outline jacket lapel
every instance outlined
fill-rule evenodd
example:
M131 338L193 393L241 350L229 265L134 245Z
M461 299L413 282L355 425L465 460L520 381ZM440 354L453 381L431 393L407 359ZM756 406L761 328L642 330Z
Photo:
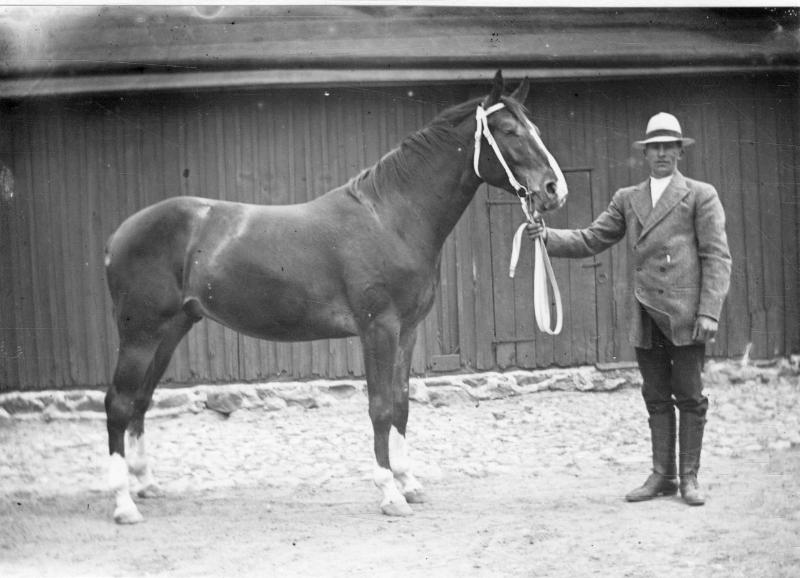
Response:
M643 228L647 220L648 216L652 211L652 203L649 183L649 179L636 186L636 187L631 197L631 205Z
M639 238L644 236L668 214L689 192L684 176L680 172L676 171L672 179L659 200L647 216L646 220L643 223L643 227ZM649 183L648 185L648 198L649 196ZM647 202L651 202L649 198Z

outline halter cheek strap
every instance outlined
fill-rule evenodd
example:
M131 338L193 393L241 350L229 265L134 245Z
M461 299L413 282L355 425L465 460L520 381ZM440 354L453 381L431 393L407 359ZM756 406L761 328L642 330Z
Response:
M477 176L481 177L479 169L479 161L481 150L482 137L486 138L487 141L495 152L496 157L507 174L507 178L519 197L523 198L529 194L527 188L520 184L513 174L505 160L489 128L488 121L488 116L493 113L505 107L505 103L497 103L485 110L481 104L476 108L476 124L474 154L473 163L475 172Z
M559 334L562 328L563 314L561 298L556 279L542 237L537 237L534 243L534 312L538 328L543 332L552 335ZM476 108L476 126L473 165L476 175L480 178L479 163L482 138L485 138L495 152L496 157L505 171L509 182L519 197L526 220L517 230L513 239L509 276L514 277L519 257L523 233L528 223L532 222L538 215L537 211L530 206L530 194L526 187L520 184L513 174L503 156L489 128L487 116L505 107L504 103L497 103L485 110L481 104ZM556 327L551 329L551 319L549 287L552 287L556 311Z

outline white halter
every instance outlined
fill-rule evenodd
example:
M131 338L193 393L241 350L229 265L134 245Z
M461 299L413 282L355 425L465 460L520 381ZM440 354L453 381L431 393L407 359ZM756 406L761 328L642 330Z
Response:
M480 178L479 163L482 138L483 135L494 151L499 162L506 172L508 180L519 196L523 198L529 194L526 188L518 182L508 166L489 128L488 121L488 116L493 113L505 107L505 103L497 103L487 109L480 105L476 108L476 125L475 140L473 164L476 175Z
M552 335L559 334L562 328L563 316L561 298L556 279L542 238L538 237L534 244L534 314L540 331ZM497 103L485 110L481 104L476 109L476 126L473 164L476 175L480 178L479 162L482 137L484 137L493 149L498 160L506 172L508 180L518 196L527 221L518 228L513 239L509 276L514 277L520 253L522 237L527 224L540 217L535 209L531 212L530 201L531 195L527 188L519 183L508 166L489 128L488 121L489 115L505 107L505 103ZM556 326L551 330L550 303L548 281L552 288L556 311ZM558 176L563 179L559 168ZM548 160L552 159L548 151ZM537 138L537 142L542 142Z

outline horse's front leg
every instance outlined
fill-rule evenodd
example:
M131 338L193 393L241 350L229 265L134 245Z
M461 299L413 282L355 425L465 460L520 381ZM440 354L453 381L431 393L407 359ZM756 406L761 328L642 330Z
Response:
M131 432L127 438L128 444L126 456L129 472L135 476L138 482L136 493L140 498L151 498L163 496L165 494L157 482L153 474L151 466L146 452L144 431L140 433Z
M401 324L395 319L373 320L362 334L369 401L369 414L373 425L376 462L374 481L384 496L380 506L385 515L406 516L413 513L406 499L395 481L395 467L400 477L407 476L408 460L405 445L405 428L408 412L408 399L407 378L402 386L409 370L404 367L407 356L401 343ZM406 404L400 403L404 396Z
M416 327L401 333L399 345L402 362L399 368L400 373L392 389L394 398L393 425L390 430L389 443L389 454L391 469L401 492L408 503L423 503L425 499L422 485L413 474L411 463L408 453L408 445L406 437L406 430L409 413L409 382L410 370L416 338Z

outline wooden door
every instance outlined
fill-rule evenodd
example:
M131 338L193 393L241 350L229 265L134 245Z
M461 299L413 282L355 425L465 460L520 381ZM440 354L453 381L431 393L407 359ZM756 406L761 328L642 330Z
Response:
M497 365L501 368L518 367L525 368L596 363L605 360L606 340L611 328L598 326L598 318L604 318L613 306L607 286L610 282L609 252L587 259L553 259L552 263L561 294L564 313L563 329L559 335L552 337L539 331L534 317L533 300L533 249L529 240L524 238L515 278L511 279L508 270L513 234L524 218L517 199L502 190L489 188L486 200L489 219L492 271L492 300L494 311L494 342ZM570 192L569 202L560 210L546 217L547 226L557 228L574 228L587 226L597 212L593 204L591 168L573 168L564 170Z

